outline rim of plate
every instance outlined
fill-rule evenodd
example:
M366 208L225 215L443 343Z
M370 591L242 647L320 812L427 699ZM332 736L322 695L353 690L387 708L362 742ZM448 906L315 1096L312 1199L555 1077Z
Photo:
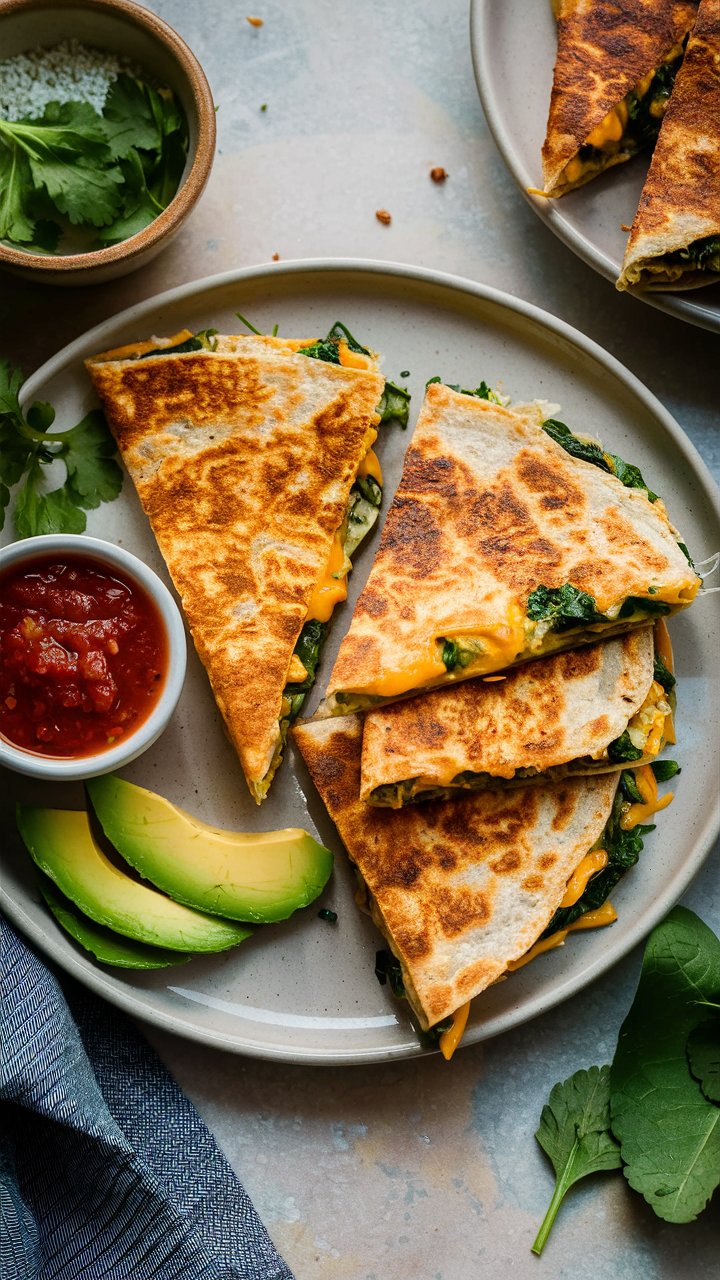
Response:
M567 222L558 206L558 200L539 200L528 194L527 188L535 185L532 174L525 170L515 147L514 141L496 107L496 98L489 90L493 82L491 63L486 36L493 17L493 0L471 0L469 17L471 54L477 90L489 129L501 155L522 196L537 216L572 252L614 286L621 264L610 257L585 236ZM628 290L629 296L685 322L712 332L720 332L720 311L706 307L681 293Z
M469 296L525 318L559 337L604 368L639 400L666 430L702 486L720 524L720 490L701 456L671 414L637 377L598 344L562 320L517 297L459 276L404 263L348 258L331 259L298 259L237 269L185 283L132 306L87 331L45 362L23 385L24 399L33 396L35 386L51 378L88 346L101 350L103 338L122 325L142 320L145 315L198 293L256 281L277 273L289 276L320 274L355 274L366 277L382 275L402 281L409 280ZM321 1053L296 1047L289 1052L270 1043L256 1042L250 1045L229 1033L186 1024L180 1015L147 1006L147 992L136 995L117 988L101 970L46 934L1 888L0 905L10 919L46 954L73 977L127 1013L151 1025L200 1043L251 1057L305 1065L357 1065L423 1056L429 1052L417 1044L386 1045L348 1053L332 1049ZM590 962L558 982L550 996L542 992L521 1002L520 1012L512 1008L469 1030L461 1045L477 1043L512 1029L557 1006L609 970L642 940L684 893L701 868L720 829L720 795L714 807L709 807L690 854L670 886L634 921L630 921L600 960Z

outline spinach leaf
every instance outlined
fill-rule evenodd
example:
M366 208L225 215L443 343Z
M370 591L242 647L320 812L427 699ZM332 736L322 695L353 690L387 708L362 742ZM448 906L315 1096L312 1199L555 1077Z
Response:
M391 419L397 420L403 430L408 426L409 408L411 396L408 390L386 380L381 399L377 407L377 411L380 416L381 425Z
M595 597L566 582L559 588L549 588L541 584L528 596L527 615L534 620L551 620L550 631L560 632L578 627L582 623L593 623L606 621L605 617L597 611Z
M702 1001L715 1001L720 993L720 939L690 911L677 906L652 933L646 946L641 975L633 1004L622 1026L610 1073L611 1128L619 1141L628 1184L641 1193L658 1216L667 1221L679 1223L693 1221L720 1182L720 1108L707 1098L688 1068L686 1049L689 1037L706 1017Z
M637 803L643 800L637 787L632 771L622 771L610 817L598 845L606 850L609 860L604 868L592 876L579 900L571 906L557 909L542 936L547 937L558 930L566 928L585 913L599 908L606 900L626 871L636 864L644 846L643 837L655 829L654 825L637 825L627 832L619 825L628 803Z
M333 339L319 339L305 347L298 348L297 354L304 355L311 358L338 365L340 365L339 346L339 339L335 338Z
M691 1072L698 1081L706 1098L710 1101L720 1104L720 1017L716 1016L699 1024L689 1035L687 1045L687 1054Z
M294 650L308 673L302 682L287 683L284 693L290 700L291 708L289 720L294 720L301 710L307 694L313 687L322 647L328 631L328 623L309 618L304 624Z
M646 484L639 469L632 464L628 464L618 455L606 453L597 442L582 440L573 434L566 424L554 419L546 419L541 428L558 444L571 455L596 466L610 474L614 474L626 487L643 489L651 502L657 501L657 495L652 492Z
M669 693L674 687L676 683L676 679L665 663L662 657L656 650L654 657L654 679L661 685L665 692Z
M635 761L641 758L643 754L643 749L635 747L632 742L628 731L626 730L616 739L610 742L607 749L609 760L613 763L630 762Z
M676 251L668 256L671 261L684 262L690 261L700 268L720 269L720 237L712 236L697 240L685 248Z
M464 388L459 384L445 384L450 389L460 394L471 396L498 404L503 405L503 400L483 379L477 388L473 389ZM432 384L438 383L442 383L442 379L438 374L426 380L426 388Z
M375 967L375 975L381 985L389 985L393 995L398 998L406 998L406 993L402 977L401 966L394 954L388 950L383 949L376 952Z
M609 1066L578 1070L573 1076L553 1087L548 1102L543 1108L536 1139L551 1161L556 1175L556 1183L551 1202L532 1248L536 1256L541 1253L563 1198L573 1184L591 1173L619 1168L622 1164L619 1147L610 1129Z
M452 672L459 665L460 659L460 651L457 642L445 639L443 645L441 657L447 671Z
M326 342L335 339L339 340L344 339L350 351L370 356L371 352L357 341L342 322L336 321L331 328L326 336Z
M681 772L680 767L676 761L672 760L651 761L651 768L657 781L662 782L669 780Z
M652 616L665 616L671 612L671 606L664 602L657 601L644 597L627 597L619 611L618 617L623 619L639 612Z
M159 347L140 355L137 359L144 359L171 354L180 354L200 350L216 351L217 345L216 335L219 330L210 328L201 331L189 338L172 346Z

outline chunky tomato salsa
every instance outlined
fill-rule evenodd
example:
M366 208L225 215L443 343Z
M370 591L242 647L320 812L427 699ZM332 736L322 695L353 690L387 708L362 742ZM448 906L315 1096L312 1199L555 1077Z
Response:
M164 626L154 603L145 591L115 570L107 570L93 558L74 554L59 561L49 557L27 561L0 575L0 732L10 743L32 752L57 757L80 757L111 748L143 721L157 703L167 667L167 644Z

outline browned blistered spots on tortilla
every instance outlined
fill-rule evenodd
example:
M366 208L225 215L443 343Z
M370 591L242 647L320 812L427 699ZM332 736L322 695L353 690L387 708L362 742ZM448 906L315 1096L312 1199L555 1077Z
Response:
M388 608L387 601L380 594L370 591L364 594L362 604L363 610L369 617L376 618L382 618L387 612Z
M404 572L414 577L424 577L442 562L441 531L428 508L417 504L413 501L396 497L394 504L394 522L385 539L384 546L385 552L402 566Z
M607 715L601 715L592 721L589 727L589 732L599 738L607 734L609 727L609 721Z
M537 892L543 887L543 879L540 875L534 874L524 878L520 886L527 891L533 893Z
M376 407L384 380L379 374L336 368L270 346L262 339L222 339L236 344L232 351L158 355L145 360L107 358L88 362L88 369L179 594L198 650L248 779L261 780L277 739L281 700L289 663L313 590L327 562L332 537L342 522L357 467L376 435Z
M559 679L566 681L586 678L594 672L600 670L603 659L603 648L601 644L594 644L574 650L570 650L559 655L557 659Z
M508 961L529 948L548 923L575 866L600 833L612 804L613 785L604 778L571 782L538 792L530 787L502 794L479 792L455 800L414 806L402 811L369 807L359 797L359 777L363 727L359 716L304 723L294 729L294 739L348 851L368 887L374 903L376 917L402 965L407 986L429 1024L448 1014L505 970ZM553 834L550 827L558 793L578 803L578 829Z
M578 512L586 503L586 497L582 489L565 475L561 474L549 464L546 457L530 450L521 450L517 456L517 469L520 477L527 488L542 499L549 498L556 504Z
M552 827L554 831L561 831L567 827L573 816L577 800L573 787L563 786L555 793L556 811L552 821Z
M623 273L631 262L640 265L645 257L650 259L684 248L695 240L718 235L720 230L720 10L716 3L707 2L701 9L671 96L627 244ZM707 278L707 273L688 273L687 280ZM654 279L649 274L646 283Z
M642 78L659 64L672 47L683 39L695 20L697 4L683 0L623 0L622 5L579 4L563 0L558 25L558 46L546 135L542 150L543 172L547 191L551 190L568 162L593 130Z

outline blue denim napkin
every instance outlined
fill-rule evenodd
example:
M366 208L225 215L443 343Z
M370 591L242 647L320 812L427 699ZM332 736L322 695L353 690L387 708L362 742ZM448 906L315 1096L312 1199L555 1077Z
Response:
M200 1117L149 1046L125 1016L67 979L61 983L0 917L1 976L0 1007L0 1274L4 1280L293 1280L292 1274L275 1250L251 1202Z

